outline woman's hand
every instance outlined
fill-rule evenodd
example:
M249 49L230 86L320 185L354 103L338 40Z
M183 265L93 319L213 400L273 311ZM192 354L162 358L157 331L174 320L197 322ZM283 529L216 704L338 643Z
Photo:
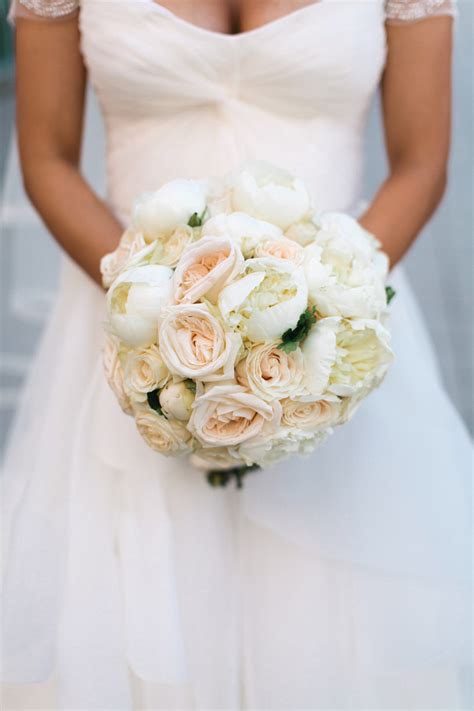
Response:
M115 248L123 228L106 206L93 192L81 176L79 169L86 75L79 48L79 32L76 17L60 21L48 22L22 18L17 19L16 46L17 119L19 145L24 184L29 197L53 235L69 255L95 280L100 284L100 257Z
M436 208L445 190L450 138L452 19L448 17L436 17L413 23L387 25L388 57L382 84L382 94L385 135L390 172L370 207L361 219L363 226L379 238L390 258L392 267L400 260Z

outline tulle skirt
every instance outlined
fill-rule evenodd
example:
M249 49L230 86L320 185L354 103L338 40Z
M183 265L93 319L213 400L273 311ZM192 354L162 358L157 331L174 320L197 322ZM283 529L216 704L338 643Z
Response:
M248 477L243 490L210 488L202 475L180 460L166 459L147 448L131 420L121 412L103 377L101 365L103 294L70 261L65 263L57 303L26 386L5 460L5 570L3 639L4 709L327 709L470 709L470 552L471 524L470 441L459 418L441 387L437 366L416 305L401 270L392 276L398 293L391 310L396 362L383 385L367 400L353 419L310 457L294 459Z

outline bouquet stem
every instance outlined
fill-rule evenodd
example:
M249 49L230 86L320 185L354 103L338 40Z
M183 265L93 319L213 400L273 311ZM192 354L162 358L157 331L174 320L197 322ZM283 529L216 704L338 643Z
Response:
M209 484L214 487L224 487L233 480L235 480L235 484L238 489L243 487L243 478L253 471L260 469L260 466L256 465L237 467L226 470L212 470L208 472L207 479Z

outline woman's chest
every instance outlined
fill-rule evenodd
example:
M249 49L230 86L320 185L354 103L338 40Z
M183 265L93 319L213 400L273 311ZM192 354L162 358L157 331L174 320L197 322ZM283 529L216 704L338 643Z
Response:
M314 116L315 112L342 120L358 115L376 89L385 61L385 38L383 0L319 0L268 22L253 30L234 35L204 29L177 16L150 0L83 0L81 7L82 50L94 85L106 111L140 115L161 115L208 104L235 101L283 115Z

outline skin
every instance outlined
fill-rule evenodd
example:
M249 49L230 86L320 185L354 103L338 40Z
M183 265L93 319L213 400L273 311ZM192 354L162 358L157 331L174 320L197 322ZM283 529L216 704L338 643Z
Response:
M25 17L17 20L16 54L17 64L17 124L21 163L25 188L29 197L54 237L69 255L100 285L100 257L116 248L123 228L106 204L97 197L82 177L79 171L86 77L86 73L79 49L79 34L76 17L54 22L42 22ZM450 137L452 21L449 17L437 17L406 25L387 25L388 58L382 82L382 97L386 147L390 172L360 222L379 238L394 265L401 259L437 206L445 189ZM245 0L224 3L220 0L192 3L188 0L169 0L163 5L190 22L220 32L247 31L309 4L304 1L270 0L266 3L255 3Z

